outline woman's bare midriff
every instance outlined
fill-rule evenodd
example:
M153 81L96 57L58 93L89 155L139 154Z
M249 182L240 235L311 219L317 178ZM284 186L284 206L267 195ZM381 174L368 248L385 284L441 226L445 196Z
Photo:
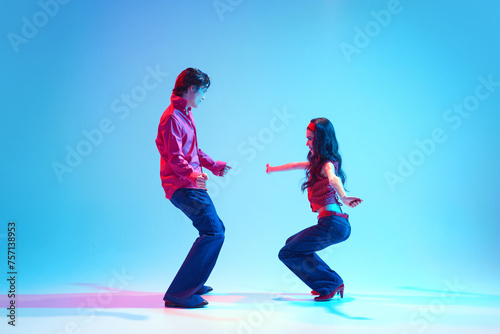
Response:
M328 204L322 207L321 207L316 211L318 214L324 211L329 211L342 212L339 205L337 204Z

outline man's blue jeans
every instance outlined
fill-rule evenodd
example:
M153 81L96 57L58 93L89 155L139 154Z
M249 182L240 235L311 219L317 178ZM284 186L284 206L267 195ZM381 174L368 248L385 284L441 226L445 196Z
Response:
M185 260L164 296L164 300L168 301L184 306L194 306L200 304L205 300L196 293L204 284L207 280L214 267L224 240L224 236L225 228L218 216L212 201L209 196L206 190L182 188L175 191L170 201L193 221L193 225L199 232L199 236L195 241Z
M317 225L308 228L288 238L285 246L279 251L279 259L296 275L307 285L312 289L323 295L331 293L343 283L342 278L323 261L315 252L323 249L331 245L339 243L345 240L350 236L351 228L347 218L336 216L329 216L318 219Z

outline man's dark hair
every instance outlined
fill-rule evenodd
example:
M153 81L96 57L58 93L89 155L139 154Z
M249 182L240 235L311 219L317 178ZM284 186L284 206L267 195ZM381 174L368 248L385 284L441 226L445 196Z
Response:
M182 96L186 92L188 88L192 85L196 86L197 89L205 88L206 90L210 85L210 79L207 74L198 69L192 68L187 68L179 74L176 80L174 89L172 93L178 96Z

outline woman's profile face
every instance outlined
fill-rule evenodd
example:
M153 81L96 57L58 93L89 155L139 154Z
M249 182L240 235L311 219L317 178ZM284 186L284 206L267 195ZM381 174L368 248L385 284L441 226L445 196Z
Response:
M306 140L306 145L310 150L312 154L313 152L313 148L314 132L308 129L306 131L306 136L307 142Z

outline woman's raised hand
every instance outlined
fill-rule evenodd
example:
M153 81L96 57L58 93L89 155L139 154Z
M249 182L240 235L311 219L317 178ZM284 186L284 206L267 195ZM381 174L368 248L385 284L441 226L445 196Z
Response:
M269 163L267 164L266 165L266 173L270 174L268 173L270 173L272 168Z

